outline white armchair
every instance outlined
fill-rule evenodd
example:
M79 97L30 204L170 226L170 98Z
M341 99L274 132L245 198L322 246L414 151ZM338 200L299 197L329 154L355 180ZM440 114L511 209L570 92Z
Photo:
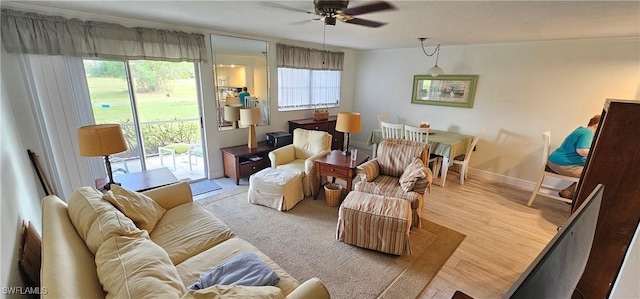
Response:
M328 133L323 131L307 130L298 128L293 131L293 143L274 150L269 153L269 158L271 162L271 167L293 171L304 175L302 179L304 193L305 197L312 196L314 191L315 181L315 175L314 160L327 154L331 151L332 136Z

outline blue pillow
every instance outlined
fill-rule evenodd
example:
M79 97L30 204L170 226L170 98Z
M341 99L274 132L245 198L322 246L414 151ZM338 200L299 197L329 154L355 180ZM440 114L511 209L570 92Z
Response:
M246 252L237 255L227 261L200 275L198 281L188 287L189 290L197 290L206 288L213 285L231 285L254 286L276 286L280 279L270 267L252 252Z

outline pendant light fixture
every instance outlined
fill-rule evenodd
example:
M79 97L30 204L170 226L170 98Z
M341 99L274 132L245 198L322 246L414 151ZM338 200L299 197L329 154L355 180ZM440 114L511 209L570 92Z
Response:
M424 46L424 41L428 39L423 37L421 38L417 38L420 40L423 52L429 57L432 57L435 53L436 57L436 62L434 66L427 71L431 76L436 77L445 73L443 71L438 65L439 53L440 48L440 44L439 43L431 54L427 53Z

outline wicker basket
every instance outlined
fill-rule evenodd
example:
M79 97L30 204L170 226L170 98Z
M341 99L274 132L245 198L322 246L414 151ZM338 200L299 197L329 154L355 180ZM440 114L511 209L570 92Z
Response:
M343 186L338 184L332 183L328 183L324 185L325 193L325 198L328 206L335 207L339 206L342 193Z
M327 120L329 117L329 113L328 108L315 108L313 112L313 119L316 120Z

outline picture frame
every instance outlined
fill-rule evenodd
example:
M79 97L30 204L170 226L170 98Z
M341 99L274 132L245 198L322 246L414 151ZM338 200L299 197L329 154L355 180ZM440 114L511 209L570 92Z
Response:
M436 77L429 75L414 75L411 104L419 104L471 108L473 107L478 75L440 75Z

